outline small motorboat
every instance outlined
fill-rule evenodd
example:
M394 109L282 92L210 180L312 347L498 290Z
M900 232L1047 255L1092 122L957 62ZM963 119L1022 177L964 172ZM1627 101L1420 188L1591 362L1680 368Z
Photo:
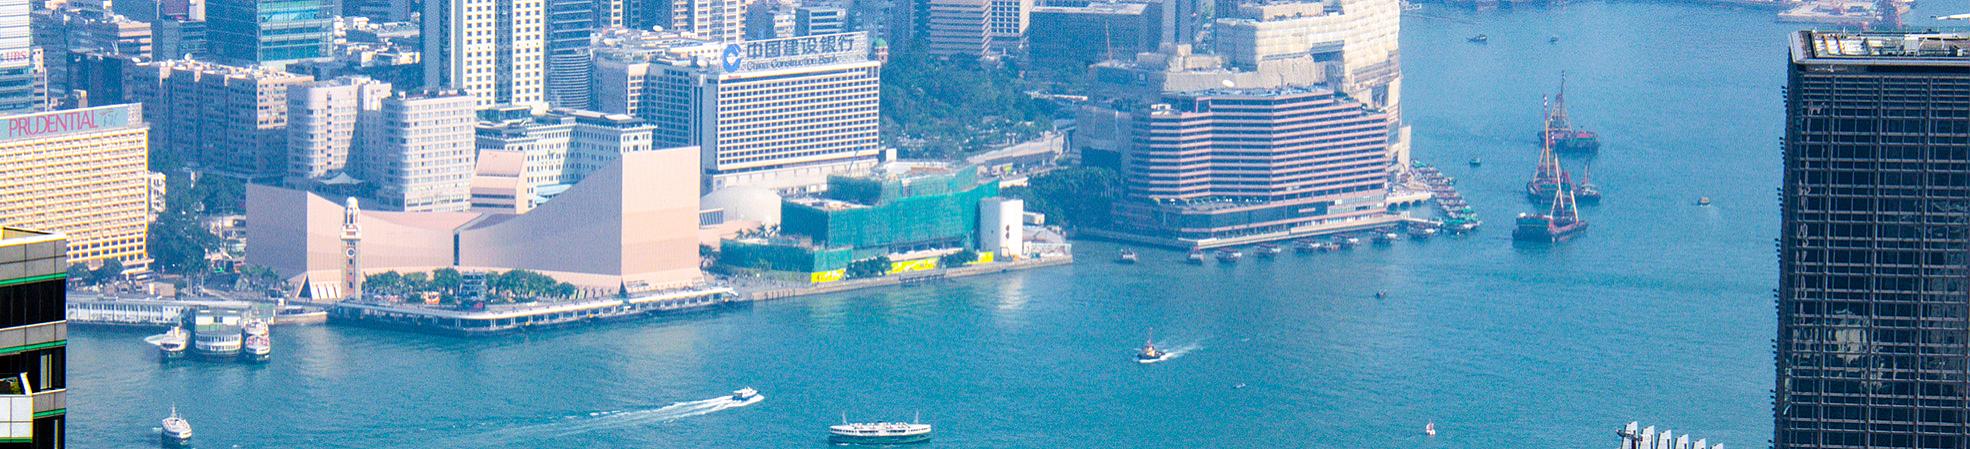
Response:
M1711 205L1711 199L1706 196L1705 197L1701 197L1697 200L1696 205L1701 206L1707 206Z
M1378 299L1386 299L1387 297L1387 293L1385 292L1379 291L1375 293L1375 298Z
M1480 167L1483 163L1481 159L1477 157L1473 157L1468 161L1468 165L1472 167Z
M194 431L188 421L179 416L174 405L171 409L170 415L161 421L161 444L166 447L188 447Z
M1280 254L1283 252L1282 248L1276 245L1270 244L1263 244L1258 246L1258 250L1257 253L1262 257L1269 257Z
M1201 264L1205 262L1206 258L1205 253L1201 250L1192 250L1187 254L1186 260L1188 263L1197 264Z
M1489 39L1487 35L1483 34L1477 34L1479 35L1472 36L1467 39L1469 42L1476 43L1487 43Z
M1561 39L1557 36L1550 36L1548 40L1549 43L1554 44L1558 43Z
M1433 422L1426 423L1426 426L1424 432L1427 436L1436 436L1437 432Z
M1129 249L1121 249L1119 254L1118 263L1131 264L1138 262L1138 257L1137 253Z
M755 388L747 387L737 390L735 390L730 397L735 402L743 402L751 400L760 396Z

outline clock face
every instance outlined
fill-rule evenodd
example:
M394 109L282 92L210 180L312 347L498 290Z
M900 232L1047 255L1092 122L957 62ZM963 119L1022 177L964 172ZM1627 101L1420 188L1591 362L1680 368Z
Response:
M351 247L346 249L346 253L348 257L352 257L352 258L357 256L357 248Z

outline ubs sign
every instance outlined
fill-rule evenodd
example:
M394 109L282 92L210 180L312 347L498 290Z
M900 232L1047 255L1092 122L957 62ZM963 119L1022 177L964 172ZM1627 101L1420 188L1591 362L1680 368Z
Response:
M721 67L725 73L731 73L799 67L845 62L857 62L867 60L866 32L845 33L743 42L727 45L721 55Z

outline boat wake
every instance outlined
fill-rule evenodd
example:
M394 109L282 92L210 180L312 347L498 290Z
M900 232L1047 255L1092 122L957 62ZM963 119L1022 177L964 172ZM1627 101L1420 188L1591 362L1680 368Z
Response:
M753 405L765 400L764 395L757 395L745 400L736 400L729 396L702 400L672 403L661 407L602 411L564 417L550 422L513 426L473 435L473 439L510 442L508 438L535 439L543 436L566 437L601 431L674 421ZM478 446L473 443L461 447Z

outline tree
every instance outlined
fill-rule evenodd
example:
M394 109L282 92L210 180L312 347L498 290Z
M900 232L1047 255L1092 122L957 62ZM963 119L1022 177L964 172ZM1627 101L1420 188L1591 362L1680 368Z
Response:
M891 60L883 68L881 121L886 142L901 149L905 158L953 158L1012 140L1028 140L1049 127L1057 106L1026 94L1028 88L1008 66L982 64L975 60L930 57L906 48L895 48Z
M91 273L92 281L96 283L118 280L122 278L123 271L125 268L119 260L113 259L109 259Z
M1042 173L1031 178L1028 187L1006 189L1005 196L1023 199L1028 210L1045 214L1050 221L1065 227L1094 227L1105 226L1111 223L1111 210L1121 188L1120 177L1114 171L1103 168L1089 167L1074 167Z
M421 272L414 272L403 275L402 282L408 293L414 294L430 290L429 275Z
M851 278L879 277L885 275L893 264L887 256L878 256L878 257L851 262L846 269L847 276Z
M365 276L364 287L366 291L378 293L401 293L403 286L403 276L395 271L389 271L382 273L369 275Z
M939 265L943 267L953 267L960 266L971 263L978 260L979 254L972 250L967 249L940 257Z
M68 281L85 285L93 285L95 282L94 273L84 264L76 263L68 266L66 270Z
M463 279L462 274L455 269L447 267L437 269L432 272L431 279L431 286L442 293L447 296L454 295L463 284Z

